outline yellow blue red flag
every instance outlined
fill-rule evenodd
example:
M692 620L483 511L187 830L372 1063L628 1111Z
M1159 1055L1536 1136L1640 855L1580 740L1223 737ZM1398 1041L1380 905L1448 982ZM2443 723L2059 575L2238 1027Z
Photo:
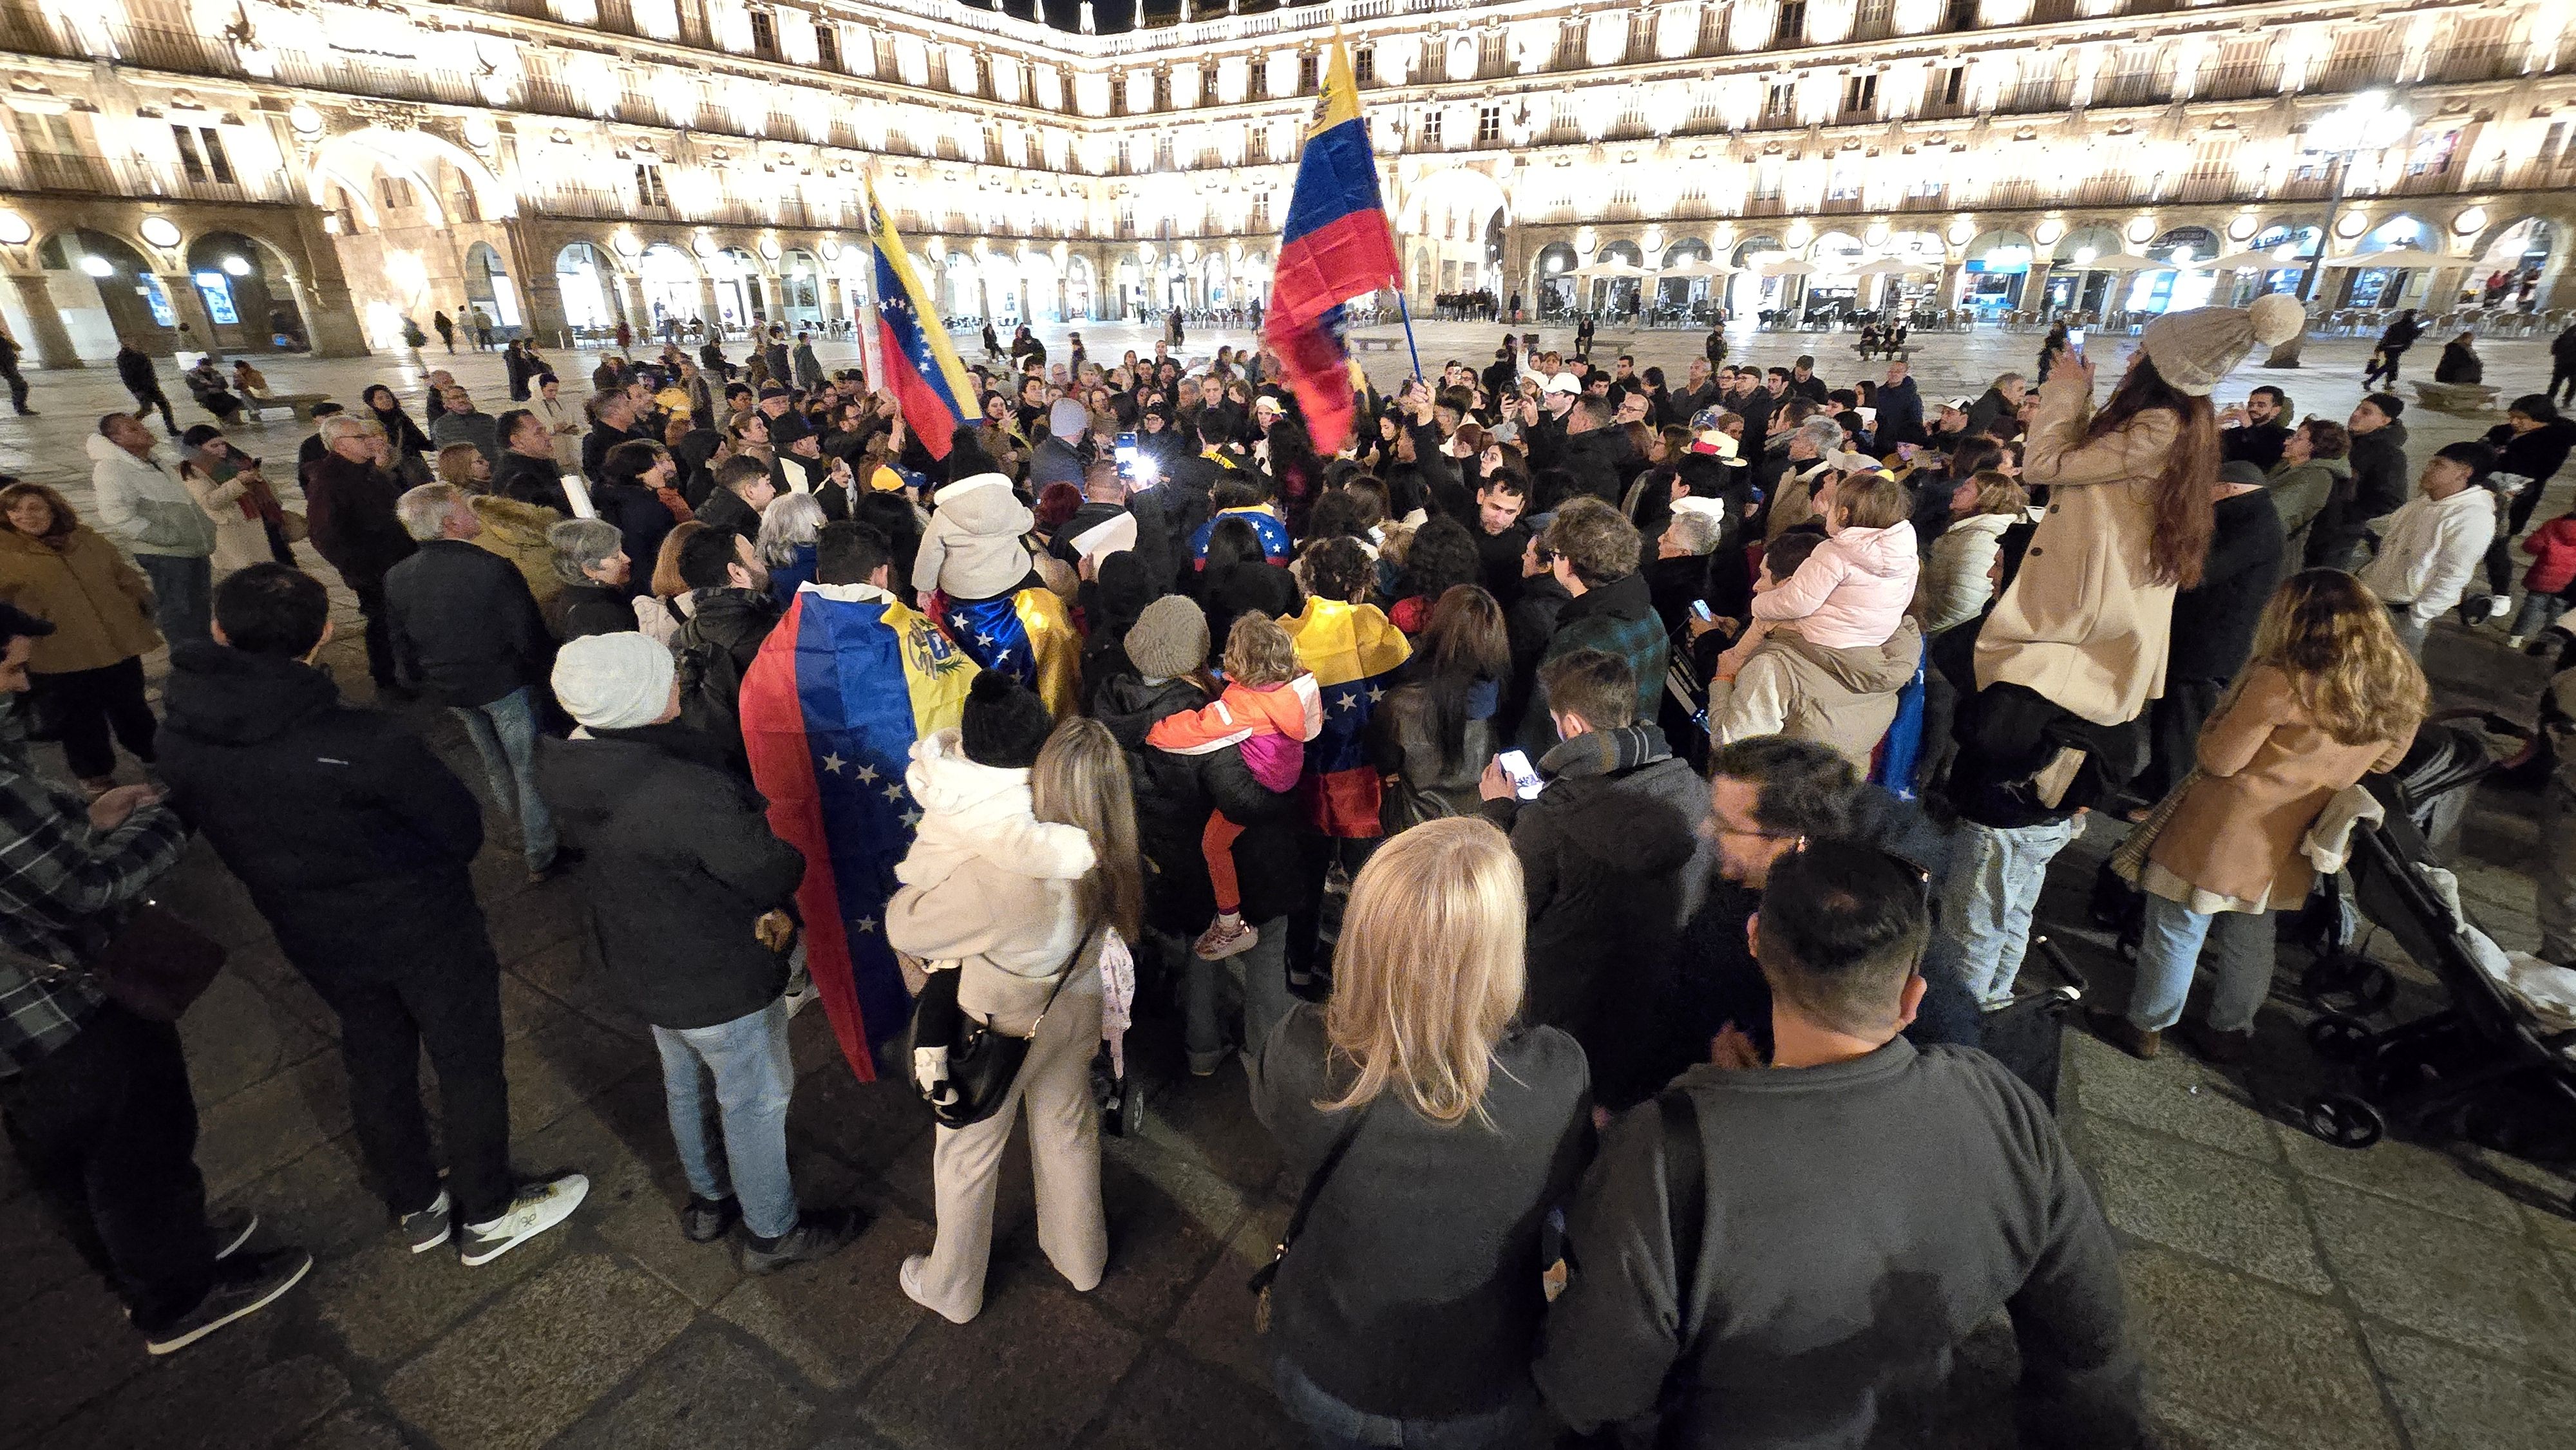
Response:
M1346 441L1354 409L1342 335L1344 304L1398 280L1399 262L1347 53L1338 31L1334 38L1316 120L1307 132L1273 272L1272 304L1265 323L1265 338L1278 351L1318 449L1329 455Z
M1320 692L1323 711L1322 732L1306 746L1305 773L1299 787L1313 825L1328 836L1364 838L1380 835L1382 780L1367 756L1367 726L1398 668L1410 657L1410 643L1377 607L1316 597L1310 597L1302 614L1281 621L1293 638L1301 664L1312 674Z
M874 262L879 333L886 377L879 382L897 397L905 422L935 459L946 458L956 430L969 424L979 406L973 379L955 350L934 301L912 269L891 220L868 183L866 200Z

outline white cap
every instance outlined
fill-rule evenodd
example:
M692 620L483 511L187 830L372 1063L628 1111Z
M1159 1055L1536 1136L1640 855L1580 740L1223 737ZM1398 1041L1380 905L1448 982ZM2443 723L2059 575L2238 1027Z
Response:
M1955 397L1944 401L1942 406L1947 409L1966 412L1974 407L1975 399L1967 397Z
M1560 372L1548 379L1544 385L1543 391L1548 394L1581 395L1582 386L1571 372Z

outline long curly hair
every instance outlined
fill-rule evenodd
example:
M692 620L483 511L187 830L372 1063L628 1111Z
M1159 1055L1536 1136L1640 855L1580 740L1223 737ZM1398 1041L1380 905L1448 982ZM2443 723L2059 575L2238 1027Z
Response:
M2335 569L2310 569L2293 576L2279 585L2260 618L2249 665L2269 665L2285 673L2302 708L2338 745L2355 746L2410 739L2428 710L2428 686L2421 668L2396 637L2385 606L2352 575Z
M2159 409L2175 413L2180 430L2162 471L2151 481L2154 530L2148 542L2148 582L2190 590L2200 583L2214 526L2213 492L2222 459L2215 415L2206 397L2184 394L2166 380L2142 351L2083 433L2086 441L2102 439L2122 429L2142 413Z

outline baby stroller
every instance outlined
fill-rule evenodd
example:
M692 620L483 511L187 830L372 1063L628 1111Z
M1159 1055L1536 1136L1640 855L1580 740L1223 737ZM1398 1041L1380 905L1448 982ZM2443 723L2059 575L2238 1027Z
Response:
M2518 1095L2545 1101L2562 1117L2576 1103L2576 1033L2539 1027L2480 962L2479 952L2492 951L2435 876L2423 822L2440 817L2442 801L2500 767L2497 758L2469 739L2435 740L2418 770L2413 756L2392 776L2367 783L2388 814L2382 824L2355 831L2343 886L2362 918L2389 932L2410 959L2435 975L2450 1003L2446 1008L2385 1030L2371 1028L2356 1012L2326 1010L2309 1025L2308 1039L2323 1057L2352 1066L2355 1086L2314 1095L2304 1106L2305 1127L2328 1143L2359 1149L2377 1142L2391 1126L2419 1129L2445 1113L2468 1119L2480 1109ZM2320 958L2302 981L2313 1001L2375 1011L2394 999L2395 983L2384 970L2345 948ZM2428 726L2426 735L2466 733Z

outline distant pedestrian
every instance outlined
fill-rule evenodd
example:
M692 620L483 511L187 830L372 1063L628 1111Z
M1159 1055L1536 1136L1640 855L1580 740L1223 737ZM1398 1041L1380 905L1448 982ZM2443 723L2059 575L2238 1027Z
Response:
M137 417L147 417L157 407L169 435L176 437L182 432L176 425L170 403L162 387L152 358L127 342L121 345L116 355L116 368L122 384L135 401Z

